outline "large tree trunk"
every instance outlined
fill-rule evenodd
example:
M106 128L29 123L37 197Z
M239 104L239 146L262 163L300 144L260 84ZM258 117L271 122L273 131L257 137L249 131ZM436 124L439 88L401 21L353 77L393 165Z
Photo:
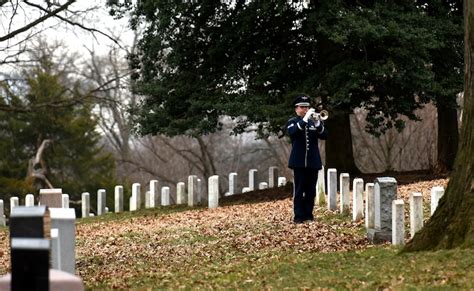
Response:
M329 118L325 123L328 129L328 139L325 146L326 158L326 168L336 168L339 173L349 173L353 175L361 172L356 166L353 154L352 139L349 114L347 113L343 113L331 112Z
M47 188L54 188L50 181L49 181L47 177L48 173L48 168L45 161L44 157L44 153L47 148L51 145L52 141L49 139L44 139L41 143L34 158L30 159L28 169L27 178L32 178L32 185L36 190Z
M473 1L464 1L465 41L465 47L464 60L465 64L464 83L464 107L461 134L459 148L451 178L447 188L445 194L441 200L437 209L434 214L422 230L414 236L413 240L406 245L405 250L411 251L459 247L457 246L474 248L474 130L474 80L472 75L474 68L474 6Z
M441 173L450 172L453 168L458 146L459 137L458 130L457 109L453 106L443 104L442 102L438 102L437 106L438 118L438 131L437 146L438 150L436 170Z

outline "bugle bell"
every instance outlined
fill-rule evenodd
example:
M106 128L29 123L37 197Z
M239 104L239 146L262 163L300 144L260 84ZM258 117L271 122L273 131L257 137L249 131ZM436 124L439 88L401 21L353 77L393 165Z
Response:
M328 119L329 113L328 115L328 111L324 110L319 111L321 112L315 112L313 115L313 119L316 120L323 120L323 121Z

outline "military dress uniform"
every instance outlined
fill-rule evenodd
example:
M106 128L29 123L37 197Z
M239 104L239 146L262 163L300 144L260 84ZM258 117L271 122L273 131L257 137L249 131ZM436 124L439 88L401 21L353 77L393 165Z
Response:
M327 132L322 121L317 127L314 120L311 117L306 123L302 117L297 116L288 121L286 127L292 143L292 148L288 165L293 170L294 178L294 191L293 195L294 217L294 222L299 223L306 220L313 220L313 210L316 191L316 187L318 172L322 167L322 163L318 145L318 139L327 139Z

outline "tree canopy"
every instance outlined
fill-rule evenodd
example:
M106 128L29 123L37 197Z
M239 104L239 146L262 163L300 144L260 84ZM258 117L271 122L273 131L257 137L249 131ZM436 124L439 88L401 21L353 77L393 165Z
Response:
M143 102L132 110L136 129L139 134L196 135L220 129L219 116L228 115L237 121L235 132L242 132L250 124L258 123L259 133L264 135L277 132L292 113L291 99L298 92L305 92L314 97L320 97L330 111L350 113L355 107L363 107L368 110L369 132L379 134L391 127L403 128L402 115L417 120L413 111L439 96L454 99L453 93L462 91L462 19L457 1L318 1L296 2L283 0L275 1L143 1L134 6L130 22L132 28L145 27L137 52L130 56L130 65L136 70L134 91L144 96ZM117 5L110 2L114 14L132 7L128 0Z

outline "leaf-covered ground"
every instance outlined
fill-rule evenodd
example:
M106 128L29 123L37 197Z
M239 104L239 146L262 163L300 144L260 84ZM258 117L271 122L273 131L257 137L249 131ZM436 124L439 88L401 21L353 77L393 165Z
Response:
M117 282L113 282L115 287L127 287L127 277L132 277L141 272L152 272L162 277L177 271L190 273L204 264L225 261L227 266L238 262L238 260L253 254L289 249L300 251L328 252L352 250L368 247L368 243L358 229L357 224L344 222L327 224L320 221L299 225L291 224L291 201L286 199L273 202L265 202L254 204L229 206L211 210L192 210L168 215L139 217L124 221L110 221L103 223L78 225L78 271L85 281L94 282L108 281L112 278L120 278Z
M238 274L248 272L247 268L257 261L266 260L281 253L309 254L360 250L372 247L366 240L362 222L354 223L347 217L328 211L323 208L316 208L316 221L298 225L292 224L292 203L289 188L279 188L248 193L225 198L221 203L225 206L210 210L205 208L191 209L176 207L176 212L163 212L162 209L148 210L133 214L127 213L119 215L109 214L103 217L83 220L77 224L77 271L88 287L113 287L126 288L144 286L176 287L194 285L212 287L200 281L202 277L211 278L220 274L235 273L235 280L241 280ZM429 202L429 192L432 186L446 186L447 180L442 179L402 185L399 186L399 194L407 203L410 192L422 192L425 197L425 203ZM6 273L9 268L8 236L5 230L0 232L0 274ZM191 274L202 274L196 277Z

